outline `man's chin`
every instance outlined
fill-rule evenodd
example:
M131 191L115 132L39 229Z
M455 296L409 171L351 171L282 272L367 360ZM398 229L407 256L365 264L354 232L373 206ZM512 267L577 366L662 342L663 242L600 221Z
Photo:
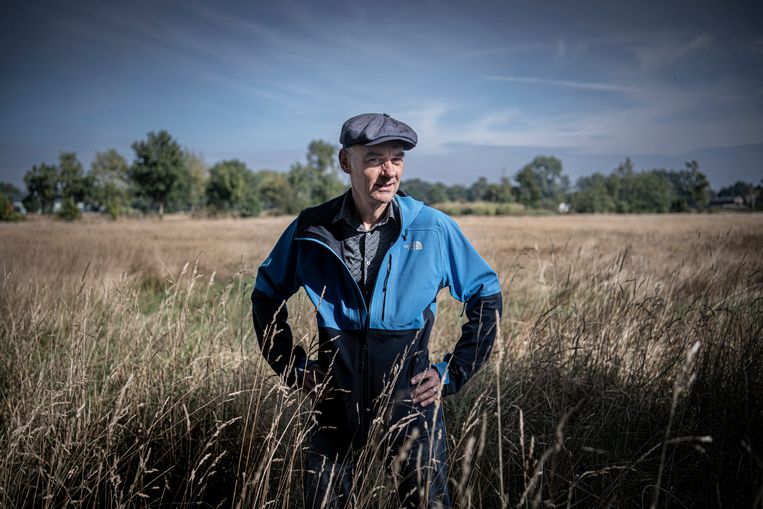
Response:
M370 195L376 201L382 203L388 203L393 200L397 190L392 189L388 191L386 190L380 190L375 192Z

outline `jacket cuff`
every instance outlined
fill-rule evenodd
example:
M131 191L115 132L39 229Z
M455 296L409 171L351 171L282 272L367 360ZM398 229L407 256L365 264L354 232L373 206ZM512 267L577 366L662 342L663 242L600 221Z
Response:
M430 366L437 370L439 374L441 380L444 380L444 384L446 385L450 383L450 379L447 368L448 362L442 361L444 362L435 363Z

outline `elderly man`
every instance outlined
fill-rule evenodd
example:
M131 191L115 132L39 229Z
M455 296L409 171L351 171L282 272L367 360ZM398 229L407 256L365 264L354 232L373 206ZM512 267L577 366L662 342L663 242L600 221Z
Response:
M417 135L411 127L385 114L361 114L346 121L341 130L339 159L342 170L350 176L351 190L321 205L305 209L288 227L259 269L252 297L254 326L263 354L271 367L289 383L320 397L316 404L317 424L310 437L305 457L304 492L306 507L346 507L358 502L360 481L355 467L364 448L380 447L394 475L400 504L407 507L449 507L446 443L439 395L455 394L488 358L496 333L496 321L503 305L497 276L448 216L399 191L406 151L416 147ZM428 340L435 318L437 293L446 286L455 298L465 303L466 321L453 351L441 363L430 363ZM315 306L319 334L318 360L310 360L302 347L294 346L285 303L302 286Z

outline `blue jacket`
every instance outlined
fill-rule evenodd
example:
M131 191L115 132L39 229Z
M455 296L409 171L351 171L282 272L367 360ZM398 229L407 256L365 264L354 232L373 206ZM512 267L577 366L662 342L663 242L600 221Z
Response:
M319 337L318 363L329 375L330 395L319 402L317 417L319 426L334 430L338 440L348 446L360 447L366 442L370 423L375 415L384 415L388 426L403 419L414 422L432 415L410 401L410 378L430 366L428 341L436 312L436 297L440 289L447 287L453 297L464 303L467 318L453 352L436 366L445 380L444 395L456 393L488 358L496 335L496 320L503 306L497 275L477 252L450 217L402 193L396 195L401 217L399 235L383 259L368 305L342 259L339 225L332 222L342 205L342 196L303 211L286 229L270 254L259 268L252 297L254 326L262 352L271 367L290 384L300 384L300 376L308 361L304 348L294 346L285 301L302 286L315 307Z

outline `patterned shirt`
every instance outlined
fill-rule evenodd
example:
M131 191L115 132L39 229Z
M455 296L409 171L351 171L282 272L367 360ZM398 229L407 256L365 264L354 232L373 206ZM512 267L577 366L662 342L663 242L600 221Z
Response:
M388 206L382 218L367 231L356 215L351 189L344 196L341 210L334 219L334 223L342 221L342 257L352 276L358 284L368 305L383 258L394 241L399 233L399 215L398 206L395 200Z

